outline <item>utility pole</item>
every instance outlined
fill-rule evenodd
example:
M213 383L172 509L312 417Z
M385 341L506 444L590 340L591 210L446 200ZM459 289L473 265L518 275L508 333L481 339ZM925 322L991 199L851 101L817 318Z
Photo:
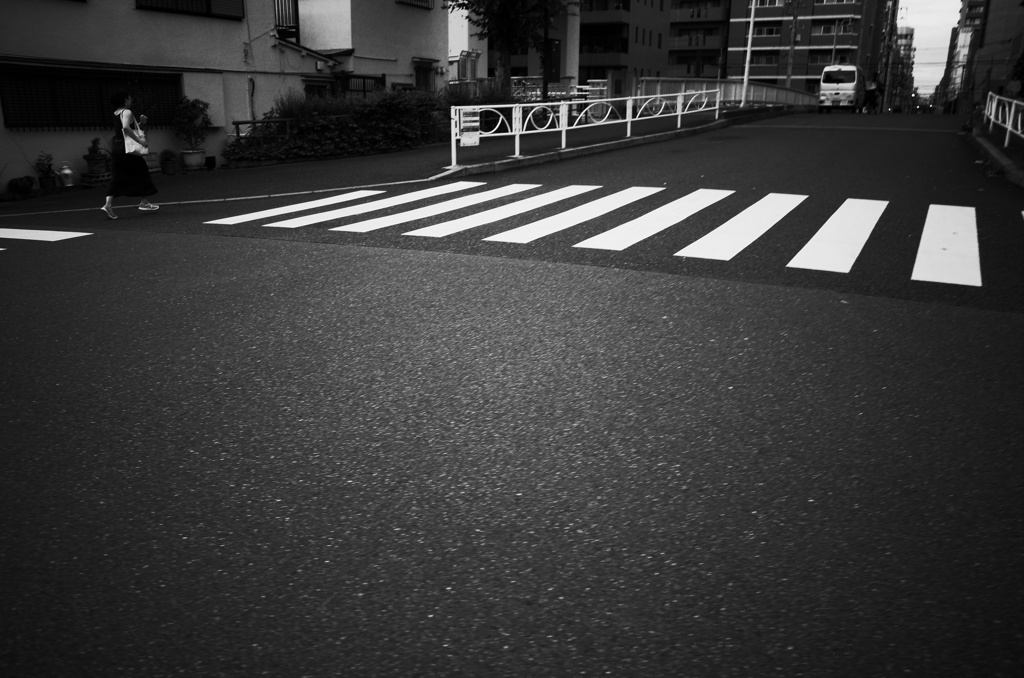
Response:
M751 0L750 22L746 52L746 56L743 85L743 90L741 100L741 107L745 107L747 101L752 48L752 43L754 32L754 20L756 7L758 0Z
M801 3L800 0L786 0L785 6L787 13L791 14L789 55L787 66L786 88L790 90L792 81L793 67L793 63L795 51L795 43L799 36L796 34L798 15L798 10Z

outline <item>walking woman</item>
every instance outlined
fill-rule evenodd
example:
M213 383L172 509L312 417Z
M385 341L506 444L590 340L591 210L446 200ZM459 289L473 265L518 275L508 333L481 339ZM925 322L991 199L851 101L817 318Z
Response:
M141 197L139 209L145 211L156 211L158 206L150 202L148 197L157 193L157 189L151 179L146 160L141 156L125 153L125 135L144 145L148 142L136 133L139 124L130 109L132 97L128 92L120 91L111 96L111 104L118 107L114 114L116 119L115 132L112 142L112 179L108 187L105 205L101 208L109 219L117 219L113 206L113 198L121 196ZM145 123L146 115L140 117L141 123Z

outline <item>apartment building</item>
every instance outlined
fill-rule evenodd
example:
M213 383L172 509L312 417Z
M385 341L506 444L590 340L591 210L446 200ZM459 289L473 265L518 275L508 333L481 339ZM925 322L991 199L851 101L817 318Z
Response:
M729 0L670 0L669 59L668 77L689 78L697 77L712 78L724 78L729 28Z
M669 41L671 0L582 0L580 7L580 32L579 79L582 84L590 80L607 80L609 84L609 95L614 97L625 96L631 92L640 77L665 77L669 70Z
M339 77L343 82L358 78L363 82L379 78L373 85L383 85L389 88L413 88L432 91L444 88L447 82L449 61L448 42L449 20L447 7L439 0L298 0L298 11L303 45L338 60L341 64Z
M287 90L329 85L340 62L303 46L295 0L4 0L5 25L19 30L5 30L0 55L0 191L5 191L10 178L35 174L32 166L39 153L51 153L58 162L67 160L75 171L85 172L84 153L95 136L108 148L114 121L109 95L125 87L137 93L135 108L148 116L153 150L179 147L169 128L176 101L182 94L209 102L214 129L206 143L209 157L220 153L234 120L253 119L270 109L276 97Z
M887 25L895 10L894 3L883 0L733 0L730 8L726 74L728 78L742 79L744 75L748 37L753 26L753 37L751 45L750 78L756 81L799 89L816 92L823 67L834 64L852 64L860 67L869 75L883 70L882 47Z

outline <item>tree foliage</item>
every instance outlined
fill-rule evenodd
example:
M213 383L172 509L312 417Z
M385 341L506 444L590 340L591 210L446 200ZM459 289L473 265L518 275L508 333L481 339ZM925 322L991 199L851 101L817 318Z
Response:
M448 0L450 11L467 11L469 24L477 29L476 36L489 41L496 55L496 83L499 90L506 93L510 92L511 55L532 48L544 52L545 23L579 5L579 0Z

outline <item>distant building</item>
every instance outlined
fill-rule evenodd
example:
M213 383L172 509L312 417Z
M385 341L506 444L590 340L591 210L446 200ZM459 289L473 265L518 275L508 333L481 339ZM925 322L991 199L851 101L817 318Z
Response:
M1013 77L1014 68L1020 63L1024 49L1024 7L1019 0L962 0L960 17L954 32L945 72L939 88L938 104L947 112L966 113L984 104L988 92L1020 97L1020 82Z
M588 80L607 80L609 84L609 95L614 97L627 96L633 91L639 78L665 76L669 70L669 37L671 0L582 0L580 5L579 82L584 85Z
M894 16L896 3L883 0L757 0L735 0L730 5L726 76L731 79L742 79L744 75L749 32L753 25L753 37L751 45L750 78L755 81L783 86L789 82L791 87L811 92L816 92L823 67L834 64L849 64L859 66L868 76L873 72L884 72L883 47L887 27Z

